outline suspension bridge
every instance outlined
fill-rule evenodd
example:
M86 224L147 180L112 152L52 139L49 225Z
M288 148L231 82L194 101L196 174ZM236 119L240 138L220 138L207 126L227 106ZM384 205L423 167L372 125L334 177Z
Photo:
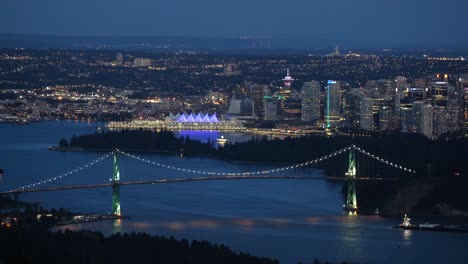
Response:
M360 153L386 166L392 167L404 173L415 173L415 171L394 163L372 154L354 145L350 145L327 155L308 161L288 166L266 170L242 172L219 172L199 170L177 167L143 158L127 152L117 149L75 169L54 177L49 178L6 191L0 191L0 195L13 195L15 200L18 200L20 193L27 193L61 191L79 189L101 188L112 187L112 214L116 216L121 216L120 197L120 187L133 185L161 184L206 181L235 180L319 180L339 180L345 182L347 195L344 210L352 214L356 214L358 210L356 188L356 182L361 181L395 181L397 177L359 176L358 169L357 153ZM167 169L177 171L178 175L187 174L192 174L197 176L191 177L122 181L120 176L119 159L120 155L125 156L140 162ZM51 183L58 183L63 178L72 176L80 171L90 168L112 156L113 156L113 170L112 177L108 182L93 184L83 184L60 186L53 186L49 187L44 185ZM347 154L347 169L343 176L302 176L288 175L280 174L297 168L313 166L346 154Z

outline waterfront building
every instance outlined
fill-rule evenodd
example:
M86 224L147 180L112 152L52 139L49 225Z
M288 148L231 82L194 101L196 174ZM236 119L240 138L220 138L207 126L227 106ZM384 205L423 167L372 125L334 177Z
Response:
M128 122L109 122L107 126L112 129L156 129L179 130L207 130L230 131L242 131L244 128L242 123L239 119L232 118L228 120L220 119L217 117L216 113L210 114L206 113L204 114L200 113L194 114L195 113L188 114L184 113L175 115L171 113L163 120L142 120L138 119Z

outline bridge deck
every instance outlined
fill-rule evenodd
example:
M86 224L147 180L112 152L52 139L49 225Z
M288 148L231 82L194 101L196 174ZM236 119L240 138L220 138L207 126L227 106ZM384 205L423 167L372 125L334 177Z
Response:
M138 181L116 182L117 183L112 182L100 184L76 185L53 187L23 189L21 189L6 191L1 191L0 195L4 195L20 193L42 192L59 191L63 190L82 189L97 188L110 187L114 185L118 185L122 186L133 185L158 184L184 182L209 181L224 180L242 180L265 179L270 179L268 180L277 179L310 180L334 180L373 181L395 181L397 178L379 178L357 177L354 178L340 177L306 176L271 176L267 175L249 176L231 176L202 177L185 178L163 179Z

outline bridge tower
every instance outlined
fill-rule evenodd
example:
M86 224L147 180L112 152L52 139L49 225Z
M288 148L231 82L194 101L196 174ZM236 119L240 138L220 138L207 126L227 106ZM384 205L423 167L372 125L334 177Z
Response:
M349 152L348 165L348 170L345 174L346 179L347 178L346 182L347 194L346 203L344 209L351 215L356 215L358 207L357 208L356 187L356 183L354 179L355 177L356 179L356 163L355 150L354 148L350 148Z
M114 151L113 167L113 171L112 184L113 182L112 191L112 214L116 216L120 216L121 214L120 201L120 185L118 184L120 180L120 172L118 163L117 150Z

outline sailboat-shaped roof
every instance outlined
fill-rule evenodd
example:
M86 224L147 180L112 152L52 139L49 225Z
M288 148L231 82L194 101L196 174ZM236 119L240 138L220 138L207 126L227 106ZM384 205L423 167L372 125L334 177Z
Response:
M219 122L216 116L216 113L214 113L210 118L210 122Z
M187 122L186 114L184 112L178 119L177 121L180 122Z
M195 122L195 120L192 112L187 118L187 122Z
M203 121L200 113L198 113L194 120L196 121L194 122L202 122Z
M210 118L208 114L209 113L206 113L203 118L202 121L205 122L210 122Z

